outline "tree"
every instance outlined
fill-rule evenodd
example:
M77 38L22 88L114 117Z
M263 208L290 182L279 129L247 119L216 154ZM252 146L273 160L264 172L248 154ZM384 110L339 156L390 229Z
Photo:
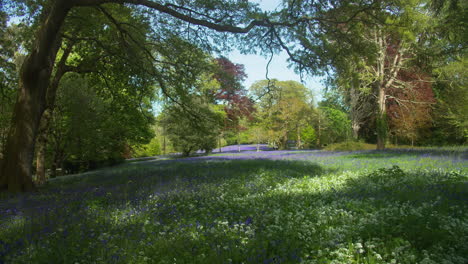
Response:
M290 30L283 33L284 38L295 39L300 45L292 47L280 42L281 47L287 51L300 70L305 69L312 73L317 74L333 71L350 83L346 89L351 105L352 114L369 112L366 107L366 111L360 111L358 107L364 105L362 88L366 88L374 98L372 104L376 107L372 114L376 121L377 149L385 148L387 133L387 111L386 107L389 89L393 86L402 84L397 77L400 70L409 64L419 51L419 46L424 46L418 37L424 30L429 19L424 10L424 5L418 1L395 2L391 1L374 1L366 3L356 3L352 1L331 1L327 4L311 3L307 1L294 1L288 3L281 16L296 17L306 15L325 18L318 23L313 23L306 21L299 23ZM357 131L363 118L361 114L353 117L355 129Z
M159 155L161 154L161 148L158 137L153 137L150 142L144 145L140 145L136 147L133 151L134 151L134 156L137 157L147 157Z
M319 110L323 116L320 127L321 130L320 139L321 144L327 144L339 142L347 140L349 137L350 125L350 121L347 114L337 109L326 107L319 107Z
M426 74L416 72L405 69L401 69L397 77L402 82L409 84L410 88L404 87L391 87L388 92L387 106L390 131L393 131L396 137L405 138L410 140L413 146L414 142L418 138L421 131L425 128L432 126L432 105L436 102L432 88L432 83L430 77Z
M84 13L79 10L95 10L109 21L97 26L99 33L108 29L116 30L125 44L133 43L151 63L149 74L165 97L187 111L187 95L194 86L182 86L173 84L196 77L197 71L185 62L193 55L200 55L189 51L177 53L181 48L202 47L206 53L229 45L224 40L227 32L245 34L235 40L243 40L243 52L258 48L264 53L271 53L284 48L300 72L304 70L314 74L322 74L339 68L342 63L336 59L358 57L356 68L363 78L358 78L369 84L376 99L374 115L376 121L378 148L385 147L386 123L386 102L389 88L396 83L398 70L415 60L419 60L419 47L426 47L429 41L420 34L428 23L427 14L423 1L285 1L283 10L264 15L255 5L245 1L214 0L165 2L158 0L62 0L25 1L11 0L12 6L24 6L30 11L31 21L28 25L35 37L31 34L24 48L28 53L18 75L18 96L12 112L12 118L5 150L5 159L0 170L0 190L20 191L33 189L31 177L33 155L42 117L50 98L55 95L53 82L60 76L59 63L75 41L99 46L102 42L96 42L93 31L88 32L78 39L67 35ZM466 9L462 7L462 12L444 12L444 17L455 30L447 30L447 39L465 30L464 23ZM151 34L140 34L143 38L136 38L130 33L139 31L133 20L127 20L111 10L116 7L131 9L131 16L150 25ZM464 47L465 40L463 36L448 45L450 51ZM147 43L162 43L152 50ZM109 61L98 55L96 63ZM432 1L458 3L462 1ZM75 33L79 33L83 27L78 27ZM6 13L13 9L2 9Z
M219 68L213 77L219 82L219 89L215 91L215 95L214 96L217 103L224 105L224 109L226 116L224 127L224 132L234 132L236 135L238 147L238 151L240 152L240 132L246 130L246 127L242 125L242 121L246 119L251 121L255 110L253 101L247 96L247 90L243 87L242 82L247 76L244 69L244 66L240 64L235 64L225 57L221 57L215 60Z
M126 102L126 107L140 108L144 107L144 99L151 98L153 91L151 87L153 79L147 69L152 65L141 49L145 44L144 35L149 32L149 25L140 19L132 16L132 10L123 6L101 7L99 9L83 8L70 11L71 15L65 22L66 26L62 33L65 39L59 52L60 57L57 63L55 73L48 89L45 109L39 127L36 152L36 174L37 184L45 183L45 155L50 121L55 109L55 96L62 79L67 73L72 72L87 74L88 80L92 80L95 87L101 95L107 94L107 98L112 98L113 102ZM139 30L130 30L126 24L117 24L117 19L126 21ZM86 14L87 20L78 19ZM102 24L107 25L106 27L97 26ZM135 40L140 42L136 45ZM93 34L92 38L88 37Z
M468 35L466 23L466 18L468 14L468 3L465 1L451 0L434 0L430 2L433 20L433 29L426 34L426 38L430 44L427 53L420 60L428 64L435 82L433 86L437 102L434 107L433 116L434 123L433 134L429 143L434 144L466 144L468 141L468 97L467 82L468 76L466 70L466 66L468 62L467 55L467 51Z
M466 144L468 141L468 89L466 89L468 82L468 75L466 69L468 60L466 56L436 69L436 78L435 89L437 93L437 103L434 109L434 129L433 144Z
M50 152L49 159L52 167L51 174L55 174L55 168L65 165L75 167L74 172L96 168L103 165L115 163L123 159L127 146L149 141L153 135L150 126L152 121L147 119L149 112L148 108L141 108L131 107L131 97L127 96L119 100L113 100L106 96L99 96L100 83L94 83L90 76L84 77L74 73L70 73L64 76L57 94L56 110L52 114L49 138L49 148Z
M304 85L294 81L282 81L272 80L271 82L265 80L254 83L251 87L251 93L257 98L259 111L263 120L263 125L269 132L270 143L274 146L283 149L287 148L287 141L291 138L295 138L299 148L301 145L301 141L300 137L302 128L307 125L311 112L311 104L312 98L310 93Z
M249 128L249 139L250 141L255 143L256 145L256 151L259 152L260 150L260 143L263 143L267 141L268 139L267 135L267 131L257 122L254 122Z
M181 152L183 156L188 156L192 153L198 150L203 150L207 153L211 152L216 146L218 136L222 125L223 115L218 112L216 112L208 105L201 104L197 105L193 104L191 113L185 112L179 105L170 105L163 111L163 121L166 135L169 137L175 149L176 150Z
M307 125L301 132L301 136L304 143L305 147L310 148L315 146L317 138L315 130L312 125Z
M244 28L236 25L246 24L248 17L246 12L251 9L252 5L245 3L225 3L206 6L204 2L198 2L185 6L170 4L164 5L157 2L136 0L100 0L96 1L82 0L57 0L41 2L42 6L37 21L36 37L21 68L19 80L18 98L15 105L9 134L5 149L6 156L0 171L0 189L12 191L26 191L34 188L31 177L31 169L35 144L41 118L46 106L47 93L54 94L49 88L58 52L61 46L63 38L62 32L67 26L65 22L72 10L86 6L98 7L103 4L110 3L126 4L145 7L154 12L161 14L160 18L155 20L156 24L160 22L160 27L154 30L163 34L171 31L170 26L175 25L175 29L179 28L178 21L185 21L191 24L213 29L220 32L248 33L255 25L261 25L262 21L254 20ZM210 9L217 11L208 16L203 13Z
M170 91L175 91L170 94L164 94L168 97L164 104L164 108L159 118L161 127L164 127L164 135L168 137L175 150L181 152L183 156L187 156L196 151L203 150L207 153L211 152L216 146L218 138L222 129L223 121L226 117L225 106L217 104L216 95L220 90L221 86L216 77L219 70L218 65L210 56L192 44L186 42L182 42L191 48L184 48L177 53L177 57L182 60L185 65L190 65L194 68L189 76L184 68L180 73L175 67L173 74L175 75L168 76L167 81L171 86Z
M363 71L362 62L357 58L352 56L349 58L342 57L339 64L336 65L334 74L330 76L329 81L332 91L328 92L340 98L344 107L340 105L332 105L331 107L348 113L351 121L351 126L353 133L353 139L358 140L359 136L359 132L363 124L368 121L375 111L375 102L372 91L369 86L371 85L366 82L362 75ZM323 101L321 106L326 106Z

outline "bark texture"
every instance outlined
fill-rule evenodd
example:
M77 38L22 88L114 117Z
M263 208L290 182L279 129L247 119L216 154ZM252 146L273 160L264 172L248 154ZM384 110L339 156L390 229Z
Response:
M44 113L41 120L37 141L36 154L36 185L43 185L46 181L46 164L45 166L46 150L48 133L48 130L52 113L50 109L47 109Z
M377 99L377 112L376 124L377 136L377 149L381 150L385 149L388 131L386 118L387 114L386 106L387 92L388 90L394 83L403 63L403 59L402 55L406 51L404 43L401 41L394 43L389 36L378 27L374 32L374 40L378 50L378 54L375 66L375 71L376 81L374 85L375 94Z
M40 185L44 184L46 180L46 168L45 163L48 134L50 124L52 117L54 111L57 91L61 80L65 73L72 69L67 67L66 62L71 52L73 47L73 43L70 43L65 49L62 56L59 61L55 75L47 91L46 98L46 108L40 122L40 124L37 141L36 162L36 183Z
M5 150L5 157L0 172L0 190L7 190L12 192L29 191L34 189L34 185L31 177L32 171L32 164L36 139L41 118L45 109L47 89L49 86L51 73L53 68L57 52L61 43L59 32L65 18L71 7L70 3L66 0L57 0L51 5L50 9L44 11L43 21L41 26L36 34L36 40L32 50L25 60L20 72L19 89L11 125Z

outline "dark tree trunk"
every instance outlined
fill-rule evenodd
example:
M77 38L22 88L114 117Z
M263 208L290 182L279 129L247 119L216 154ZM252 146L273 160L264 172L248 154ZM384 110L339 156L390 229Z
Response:
M73 47L73 43L70 43L64 51L62 56L59 61L55 75L47 91L46 98L46 109L41 119L37 141L36 162L36 174L37 184L40 185L44 184L46 180L46 171L45 160L48 132L50 123L55 107L55 103L57 91L61 80L64 75L67 71L66 62L71 52Z
M283 135L280 140L280 149L283 150L288 149L287 140L288 142L287 132L287 130Z
M57 177L57 169L60 168L61 170L61 174L59 175L63 175L63 162L65 158L64 151L63 149L57 148L54 152L53 161L51 165L51 169L50 178L54 178Z
M54 160L51 165L50 172L50 178L56 178L57 176L57 171L58 165L57 167L57 162L58 161Z
M47 136L45 132L44 133L44 134L39 135L37 144L36 163L36 184L38 185L42 185L45 183L46 179L45 154L46 144L47 144L46 140Z
M25 84L22 79L17 102L14 109L14 114L5 151L5 159L2 165L0 184L0 189L5 189L12 192L29 191L34 189L34 185L31 178L32 168L32 162L34 154L34 149L36 134L44 107L44 103L37 102L32 98L40 98L40 90L44 88L39 86L37 90L31 89L32 83Z
M43 22L36 35L36 40L30 53L25 60L21 68L17 100L15 106L11 125L5 150L5 157L0 172L0 190L7 190L12 192L29 191L34 189L34 185L31 177L35 143L40 122L46 103L46 95L57 52L61 42L59 35L59 31L68 12L71 7L70 1L66 0L56 0L49 9L45 10L44 18Z
M46 170L45 161L47 141L48 133L47 133L52 113L50 109L49 109L44 112L41 120L39 132L37 139L36 162L36 184L40 185L44 184L46 180Z
M297 128L297 139L296 146L297 144L297 149L302 149L301 133L300 127L298 125Z

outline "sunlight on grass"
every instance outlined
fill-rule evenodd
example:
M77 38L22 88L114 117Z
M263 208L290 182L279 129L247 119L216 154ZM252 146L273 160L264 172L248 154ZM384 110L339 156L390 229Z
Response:
M66 177L52 181L41 192L2 199L0 226L0 259L10 263L312 263L466 263L468 248L468 189L467 162L458 155L436 155L430 152L402 153L389 151L384 153L308 152L273 152L245 153L229 160L230 155L215 155L168 161L157 161L127 164L89 173L85 176Z

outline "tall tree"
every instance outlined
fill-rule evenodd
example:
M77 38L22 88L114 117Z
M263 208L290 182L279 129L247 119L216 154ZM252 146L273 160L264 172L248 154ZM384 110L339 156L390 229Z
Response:
M437 102L434 109L434 131L433 144L466 144L468 140L468 74L466 70L468 63L468 59L466 55L456 60L448 63L444 67L439 67L435 70L436 78L435 86Z
M234 63L225 57L221 57L215 60L219 67L214 76L219 83L219 89L215 93L215 100L220 104L224 105L224 110L226 114L224 129L226 131L231 131L236 134L238 146L239 146L238 151L240 151L240 142L239 135L242 130L246 130L246 127L242 126L242 120L245 119L251 120L253 117L253 113L255 110L253 102L247 95L247 90L243 87L242 82L247 76L243 65Z
M312 98L310 92L306 87L299 83L294 81L280 81L274 80L272 81L265 80L254 83L250 88L253 95L257 98L259 111L262 116L264 125L269 131L271 144L281 149L288 148L287 143L288 139L296 139L299 148L301 145L300 137L302 128L306 126L310 119L312 106Z
M180 151L183 156L188 156L192 153L202 149L206 153L211 152L216 146L218 136L222 127L223 114L216 110L213 105L208 105L199 101L199 103L192 102L191 112L187 113L184 109L177 105L172 104L167 106L163 113L163 123L165 128L165 132L171 141L176 151Z
M50 145L48 149L52 150L49 159L53 170L63 164L74 167L73 173L82 170L93 169L104 164L110 164L123 159L127 145L146 142L152 137L151 120L147 120L150 105L139 107L132 106L132 96L117 99L110 96L101 96L102 91L101 83L95 81L88 76L83 77L75 73L70 73L64 77L57 95L56 110L52 115Z
M6 155L0 171L0 189L12 191L26 191L34 188L31 177L31 169L36 139L41 118L46 106L46 99L57 55L62 43L63 37L64 24L72 9L87 6L98 7L106 3L125 4L145 7L157 17L154 21L159 26L155 30L161 37L173 27L179 30L181 22L212 29L221 32L248 33L255 25L263 24L263 22L250 19L251 5L245 2L237 3L218 2L209 3L201 1L184 5L170 4L162 4L156 1L142 0L100 0L96 1L84 0L57 0L40 2L40 14L37 19L38 25L34 40L27 56L21 68L19 82L18 97L14 108L11 126L5 150ZM237 26L251 22L246 27Z
M146 68L151 68L152 65L145 56L141 47L145 47L145 34L149 33L149 25L140 18L134 16L132 10L124 6L112 6L95 8L88 7L72 10L70 15L65 21L66 26L62 33L65 39L59 52L60 53L47 94L45 110L41 120L38 133L36 155L36 175L37 183L41 184L45 182L45 153L49 128L49 124L55 108L55 97L62 78L67 72L74 72L82 74L87 74L94 79L94 84L102 83L98 86L101 94L109 93L105 96L117 102L137 97L136 101L142 102L142 98L151 96L151 85L153 79ZM138 109L138 102L134 102L131 106ZM116 21L125 21L129 24L120 24ZM79 19L85 15L89 18L85 20ZM130 30L134 27L139 30Z
M468 74L466 70L468 62L468 51L467 47L468 41L467 22L466 18L468 15L468 4L466 1L452 0L432 0L431 5L433 13L433 30L426 35L427 42L431 43L430 49L421 60L430 65L435 82L433 87L435 91L437 102L433 110L434 122L433 134L431 144L466 144L468 141L468 92L467 86Z
M361 86L367 88L373 96L376 109L372 112L376 121L377 149L384 149L388 130L386 105L389 89L400 81L397 77L400 70L414 59L418 50L418 36L423 32L429 18L423 10L424 6L420 1L374 1L370 2L350 1L330 1L318 3L310 3L306 1L287 2L289 7L285 9L283 16L294 17L304 13L325 18L321 23L312 24L308 21L299 24L289 33L285 36L297 40L300 44L300 48L295 48L283 44L282 47L288 51L291 57L298 65L299 69L306 69L313 73L318 74L329 71L334 71L338 74L344 74L350 83L348 90L352 104L360 106L359 100L353 99L356 95L362 94ZM360 75L349 74L354 72ZM359 110L354 107L353 111Z

